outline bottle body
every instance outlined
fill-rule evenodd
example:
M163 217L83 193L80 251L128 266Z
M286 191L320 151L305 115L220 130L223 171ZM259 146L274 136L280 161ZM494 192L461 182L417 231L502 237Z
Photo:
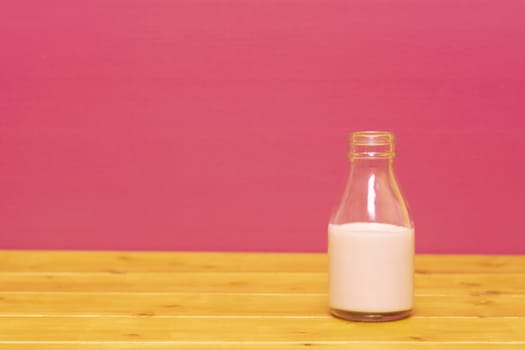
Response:
M337 317L360 321L385 321L407 317L411 312L413 304L413 280L414 232L413 225L393 171L393 134L386 132L359 132L352 134L352 149L350 156L352 167L343 197L328 226L329 244L329 300L331 312Z

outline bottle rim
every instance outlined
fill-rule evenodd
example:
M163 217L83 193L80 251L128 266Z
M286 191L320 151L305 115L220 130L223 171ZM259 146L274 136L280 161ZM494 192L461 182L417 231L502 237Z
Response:
M350 134L349 141L354 145L386 145L393 144L395 138L393 132L387 131L355 131Z
M394 143L395 138L393 133L389 131L356 131L349 134L350 151L349 156L351 160L362 158L392 158L395 156Z

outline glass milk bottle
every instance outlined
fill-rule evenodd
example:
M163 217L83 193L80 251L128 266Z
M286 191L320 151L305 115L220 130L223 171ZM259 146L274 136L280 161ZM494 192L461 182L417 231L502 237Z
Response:
M413 278L414 228L408 212L406 204L394 174L393 162L394 154L394 134L386 131L362 131L352 133L350 137L350 153L351 171L340 203L331 218L328 226L329 244L329 303L331 312L334 316L355 321L386 321L404 318L410 315L413 304Z

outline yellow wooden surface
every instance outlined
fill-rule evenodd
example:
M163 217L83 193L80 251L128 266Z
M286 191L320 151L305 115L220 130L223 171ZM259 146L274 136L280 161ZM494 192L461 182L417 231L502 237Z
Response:
M134 349L274 349L387 349L392 350L525 349L525 256L416 256L416 306L414 316L409 319L388 323L372 324L348 322L332 318L327 312L327 293L326 256L320 254L168 253L1 251L0 256L0 350L61 349L90 349L111 350Z

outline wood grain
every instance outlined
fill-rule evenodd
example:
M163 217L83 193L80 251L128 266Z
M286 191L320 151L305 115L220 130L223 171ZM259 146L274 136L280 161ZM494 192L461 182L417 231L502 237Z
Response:
M174 252L103 252L57 251L0 251L0 272L148 272L309 272L325 272L327 268L326 254L286 253L202 253ZM435 255L417 255L416 260L416 270L421 273L525 273L525 260L520 256L512 255L498 256L476 255L440 255L437 261Z
M164 340L184 342L219 342L224 341L243 342L277 342L281 341L302 342L344 342L353 343L359 341L367 342L388 341L473 341L500 342L509 341L525 343L525 318L512 318L511 323L507 318L447 317L440 317L429 320L425 318L410 318L402 321L374 324L351 322L326 317L287 318L278 316L261 318L215 317L184 318L126 317L73 318L69 317L41 317L37 318L17 317L3 317L0 326L0 341L106 341L159 341Z
M525 349L525 256L417 256L416 261L416 306L413 318L396 322L376 324L353 323L332 318L327 312L327 289L326 256L318 254L219 253L42 252L2 252L0 256L0 349L28 350L37 349L100 349L104 350L129 349L303 349L313 347L317 349L388 349L392 350Z
M277 316L290 317L301 316L329 317L327 307L328 303L326 295L297 294L206 294L185 293L173 294L122 293L118 294L84 293L30 293L5 292L0 294L0 317L9 316L32 317L55 316L82 317L117 316L176 317L180 318L198 316L225 316L254 317ZM438 316L457 317L525 317L525 295L518 295L511 298L505 295L486 295L474 296L469 295L456 297L430 296L416 296L415 300L416 308L414 317L434 317Z
M75 273L51 272L47 273L19 272L2 272L0 276L0 291L81 292L148 292L171 293L177 292L188 293L203 293L207 292L218 293L290 293L294 294L309 293L327 293L327 273L253 272L232 272L214 273L204 272L150 273L139 272L129 273L99 273L95 272ZM415 274L416 295L487 295L510 294L525 294L525 281L520 274L498 274L465 273L461 274Z
M63 350L136 350L140 349L157 350L206 350L210 349L227 350L307 350L311 349L322 350L393 350L439 350L443 349L450 350L524 350L524 343L498 342L416 342L412 341L406 342L364 342L360 341L352 343L348 342L312 342L263 342L259 343L253 342L223 342L183 343L176 341L164 341L156 342L132 341L110 342L101 341L85 342L6 342L0 343L0 350L40 350L44 349Z

